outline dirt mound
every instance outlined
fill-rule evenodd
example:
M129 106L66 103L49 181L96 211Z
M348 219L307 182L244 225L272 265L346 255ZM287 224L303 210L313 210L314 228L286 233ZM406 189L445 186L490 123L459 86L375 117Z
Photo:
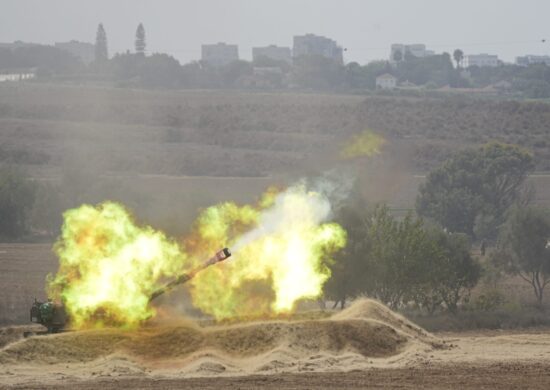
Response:
M26 332L36 332L44 329L40 326L31 325L29 326L9 326L0 328L0 348L1 348L9 344L19 340L23 338Z
M409 353L420 345L424 349L433 347L434 337L378 303L370 300L361 300L346 310L326 319L273 321L245 323L223 326L200 327L191 323L184 323L162 327L158 326L131 331L113 329L73 332L47 336L37 336L15 342L0 350L0 364L12 365L29 364L76 364L95 365L98 372L118 372L112 367L119 368L121 358L137 367L148 367L154 369L175 369L187 375L227 375L246 372L308 371L356 367L369 362L371 358L388 359Z
M345 320L341 321L321 320L322 321L257 323L225 328L199 329L188 327L173 327L159 328L134 332L115 330L87 331L47 336L38 336L14 343L0 352L0 363L36 362L55 363L86 362L119 352L142 361L162 360L187 357L194 353L206 350L211 350L235 358L245 358L264 354L276 350L287 350L301 356L324 352L334 353L353 352L369 357L381 357L396 354L408 339L389 326L362 320Z
M436 347L442 346L441 341L420 327L416 325L401 315L394 312L379 302L371 299L361 299L354 302L354 304L346 309L332 316L331 319L338 321L353 319L364 320L389 325L394 329L410 338L416 339Z

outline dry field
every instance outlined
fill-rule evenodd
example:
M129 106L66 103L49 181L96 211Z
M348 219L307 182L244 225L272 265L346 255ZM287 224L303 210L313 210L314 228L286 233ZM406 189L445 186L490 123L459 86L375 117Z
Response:
M111 389L124 387L143 388L233 388L248 389L261 387L277 389L338 388L425 388L547 389L550 384L550 331L505 333L429 334L376 302L363 300L327 319L270 321L203 327L183 320L178 324L148 326L134 331L112 329L73 332L48 336L36 336L26 339L14 339L0 350L0 388L102 388ZM0 336L19 331L24 328L4 328Z
M73 199L79 203L118 200L128 205L142 221L177 235L191 223L200 208L222 201L253 202L268 186L285 184L304 175L312 175L343 164L337 156L341 142L368 127L385 135L390 142L383 156L366 164L348 165L362 175L366 199L385 202L404 212L412 208L422 173L457 148L493 140L519 143L535 150L539 169L550 169L548 134L549 106L532 103L448 101L347 96L188 91L166 92L38 85L0 85L0 161L24 166L36 180L63 185L65 191L86 187ZM22 339L33 298L45 299L44 278L58 267L50 244L0 244L0 325L0 372L0 388L183 388L471 388L550 388L550 333L546 330L514 332L472 332L464 334L430 334L373 301L361 301L327 319L270 321L207 327L179 318L175 322L151 324L135 331L108 329ZM536 203L550 205L550 175L540 174L531 178L537 190ZM512 280L506 282L506 293L523 305L531 294L529 287Z
M0 307L1 321L22 324L0 327L0 388L141 388L232 388L249 389L258 387L291 389L304 388L484 388L491 389L514 388L544 389L550 386L550 331L544 329L507 331L481 331L430 334L374 301L360 300L344 311L334 313L328 318L314 316L219 326L199 324L182 317L159 320L136 330L110 329L74 332L23 339L21 333L34 327L27 325L29 305L34 297L43 298L44 277L49 272L55 272L56 263L48 244L2 244L0 248Z
M0 161L9 161L26 166L38 177L59 176L66 167L85 166L104 172L198 176L270 176L280 174L299 174L314 169L318 170L334 165L340 145L352 135L369 128L385 136L389 140L390 158L401 161L407 172L425 172L457 149L494 140L519 144L533 150L540 171L548 171L550 167L550 149L548 124L550 120L550 105L545 103L480 101L464 98L446 99L394 98L305 94L280 94L208 91L157 91L50 85L0 85Z
M267 186L288 183L303 176L313 176L336 167L351 168L363 176L367 200L388 202L393 209L412 209L421 177L417 177L459 148L494 140L519 143L534 151L540 171L550 169L548 133L550 106L542 103L484 102L460 99L413 99L332 95L280 94L209 91L154 91L51 85L14 84L0 86L0 163L8 162L25 167L34 178L45 182L62 183L66 192L76 187L75 203L115 199L127 204L142 218L169 231L175 225L184 226L192 221L197 209L223 200L254 201ZM388 140L383 155L373 161L343 162L338 155L342 143L367 128L383 134ZM537 189L537 203L550 204L550 175L532 179Z
M57 261L51 249L52 244L0 244L0 324L13 323L23 324L29 322L29 310L34 298L45 300L45 279L47 274L56 271Z

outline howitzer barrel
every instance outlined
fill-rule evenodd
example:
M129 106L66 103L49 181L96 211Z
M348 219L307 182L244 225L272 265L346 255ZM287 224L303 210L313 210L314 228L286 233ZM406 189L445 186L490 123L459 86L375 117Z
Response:
M204 263L198 267L188 272L181 274L175 279L164 286L158 289L151 294L149 301L150 302L159 296L170 290L176 286L185 283L194 277L197 273L206 268L210 266L223 261L232 256L229 248L224 248L218 252Z

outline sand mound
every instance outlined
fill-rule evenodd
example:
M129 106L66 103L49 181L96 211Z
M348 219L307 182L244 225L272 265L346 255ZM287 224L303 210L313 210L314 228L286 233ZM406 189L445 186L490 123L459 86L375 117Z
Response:
M23 339L25 332L35 332L43 330L43 327L38 325L30 325L28 326L24 325L22 326L9 326L0 328L0 348L4 347L9 344L19 340Z
M261 355L274 350L289 350L298 355L304 356L322 352L338 353L345 352L355 352L367 357L381 357L396 354L408 340L389 326L360 320L328 321L256 323L242 326L234 326L226 328L198 329L187 327L170 327L130 332L115 330L86 331L47 336L37 336L10 345L0 352L0 363L34 362L55 363L83 362L90 361L117 353L122 353L141 361L162 360L187 357L192 354L204 350L213 350L230 357L243 358Z
M106 361L122 357L141 367L164 368L176 368L182 372L198 375L217 375L248 370L252 372L268 372L272 371L313 369L349 365L351 361L367 361L372 358L387 358L401 354L414 345L421 344L429 348L435 339L426 332L373 300L360 300L349 308L326 319L291 321L269 321L220 326L201 327L188 323L170 326L145 328L135 331L112 329L64 333L55 335L33 337L15 342L0 350L0 364L63 364Z
M356 300L353 305L342 311L332 316L331 319L338 321L353 319L360 319L388 325L410 338L416 339L429 344L435 347L442 347L440 340L399 314L394 312L390 309L379 302L374 300L365 298L365 299Z

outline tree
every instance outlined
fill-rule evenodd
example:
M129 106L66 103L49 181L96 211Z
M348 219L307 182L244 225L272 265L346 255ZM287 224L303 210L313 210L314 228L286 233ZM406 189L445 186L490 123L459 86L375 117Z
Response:
M135 50L137 54L141 55L145 55L146 43L146 36L144 27L142 23L140 23L137 28L136 32L135 45Z
M25 175L18 169L10 167L0 167L0 236L11 238L16 238L26 233L29 228L29 217L34 202L35 194L35 185L25 177Z
M248 75L253 75L253 68L251 63L241 60L237 60L239 61L234 61L218 69L220 74L220 78L223 83L226 87L235 87L238 83L239 79Z
M176 88L180 83L182 69L180 63L174 58L166 54L154 54L150 56L143 58L138 67L138 74L142 86L153 88Z
M432 229L429 233L432 241L436 247L434 255L430 261L425 263L426 267L423 271L425 276L419 285L415 299L419 303L431 313L443 302L451 313L456 313L458 309L458 304L470 291L477 283L481 275L481 266L470 254L471 245L468 237L463 234L450 234L440 229Z
M538 305L542 306L544 289L550 282L550 218L544 211L533 208L518 208L511 211L508 219L500 233L496 251L492 254L492 260L495 265L509 274L519 276L532 286Z
M345 69L343 65L332 59L319 55L305 55L295 59L292 75L293 82L297 85L304 88L321 89L327 89L336 88L342 86L345 80Z
M453 57L456 63L456 68L460 70L460 66L464 57L464 54L462 50L458 49L456 49L453 53Z
M436 254L427 234L424 229L422 220L413 218L411 213L401 221L398 221L390 215L388 208L384 206L376 209L368 222L368 231L366 239L370 246L368 268L371 276L369 293L394 309L412 298L415 287L425 276L425 262L433 259Z
M395 71L397 77L401 80L407 80L417 85L425 85L431 82L438 86L453 85L457 76L451 61L450 55L446 53L425 57L416 57L407 51L404 57L404 61L398 62Z
M365 291L367 281L365 277L367 271L364 251L366 246L365 238L367 225L366 220L370 214L361 198L357 198L350 202L338 211L337 222L347 231L347 244L345 248L340 251L334 256L335 260L333 264L329 264L331 271L331 277L327 282L324 288L325 296L335 301L334 308L339 302L342 309L345 307L346 300L354 297Z
M393 60L396 62L401 62L403 59L403 54L401 50L395 50L393 54Z
M460 234L450 234L437 227L427 227L423 220L409 215L402 219L394 218L387 207L383 205L368 209L362 205L348 204L338 211L337 222L342 225L347 232L347 246L335 256L335 262L329 266L333 274L325 286L325 295L344 307L346 299L363 294L374 297L393 308L412 302L432 313L439 307L444 306L453 313L457 311L459 303L477 282L480 275L480 264L470 256L470 243L466 235Z
M31 224L33 229L51 237L55 237L59 234L62 223L62 216L63 212L66 208L64 204L59 186L53 185L48 183L44 183L37 186L35 200L32 208L31 219Z
M96 63L105 63L108 59L108 53L107 36L103 24L99 23L96 35L95 52L95 59Z
M48 76L54 74L69 74L77 72L83 65L81 61L70 53L66 51L52 46L42 45L35 45L26 47L19 47L12 50L0 50L0 68L31 68L36 67L39 76Z
M419 215L433 219L450 232L465 233L476 239L495 238L498 228L504 221L506 210L520 199L526 178L534 169L533 156L527 151L517 146L498 143L489 143L477 149L468 149L460 152L444 162L441 166L430 172L425 183L420 188L416 203L416 208ZM484 229L479 228L482 224Z

